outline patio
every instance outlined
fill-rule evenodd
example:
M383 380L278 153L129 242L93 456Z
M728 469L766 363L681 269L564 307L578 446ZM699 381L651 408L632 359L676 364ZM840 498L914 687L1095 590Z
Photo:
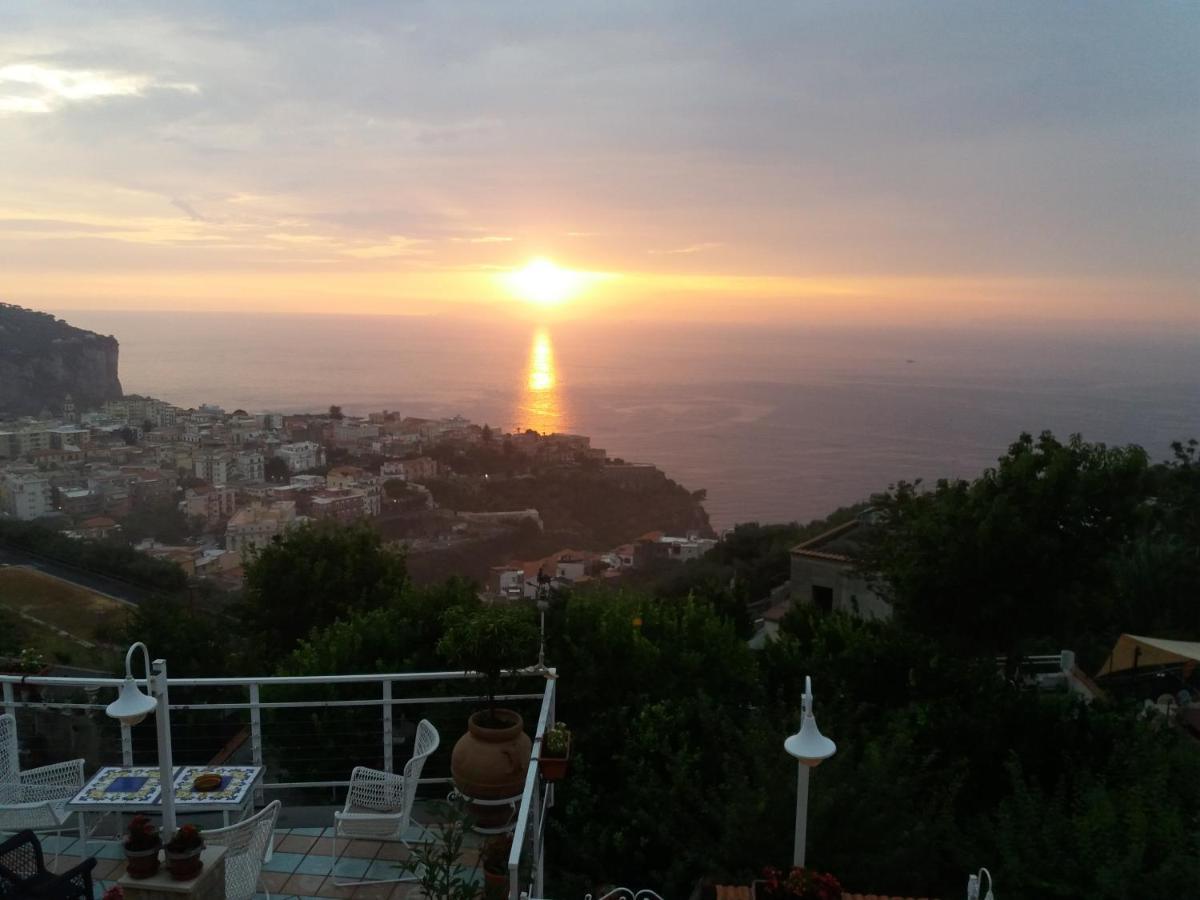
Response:
M420 896L420 886L414 882L338 887L331 876L332 852L331 827L278 827L275 831L273 856L262 865L261 886L274 898L368 898L372 900L386 900ZM339 880L396 878L401 874L398 864L409 857L411 851L401 843L360 840L347 842L339 841L341 858L335 871ZM113 840L99 840L92 838L90 855L98 858L94 874L98 896L124 874L125 862L120 844ZM64 871L80 861L78 838L72 834L60 838L49 836L41 839L48 856L57 850L61 855L54 869ZM477 868L482 836L469 834L460 862L476 882L482 882L482 872ZM426 802L413 816L420 824L434 821L433 809ZM319 812L331 822L334 806L321 810L312 808L299 811L306 820ZM419 823L407 832L406 836L411 842L430 837ZM255 896L263 899L268 894L260 893Z
M250 765L264 768L251 810L278 798L283 804L275 827L272 858L263 863L259 888L274 897L379 898L418 896L422 891L416 882L338 886L331 877L333 812L341 808L352 767L356 764L398 773L408 759L418 719L434 720L443 740L420 778L411 822L403 834L411 843L430 839L441 802L452 789L448 756L479 696L463 690L475 687L476 673L438 672L281 678L168 679L170 729L174 766ZM104 766L156 765L158 757L153 724L131 727L104 714L122 684L122 679L0 675L0 712L16 716L22 769L82 757L87 779ZM509 856L509 897L542 896L543 823L554 794L538 775L540 738L554 719L556 681L543 670L518 673L512 684L535 689L498 696L525 715L525 728L534 740L523 791L511 801L512 850ZM398 878L412 850L401 842L339 839L338 880ZM88 856L96 857L96 898L125 872L124 852L118 838L120 815L110 814L96 821L89 817ZM48 864L63 872L85 856L73 817L60 837L41 834ZM466 877L482 882L479 854L485 837L469 832L460 859ZM221 827L220 812L179 812L181 820L209 828Z

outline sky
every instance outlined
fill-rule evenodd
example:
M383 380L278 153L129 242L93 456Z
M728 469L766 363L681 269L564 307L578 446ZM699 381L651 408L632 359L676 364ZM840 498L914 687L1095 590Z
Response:
M0 299L40 308L229 310L414 314L482 310L514 315L607 316L756 321L928 322L995 321L1200 324L1200 6L1189 3L1082 3L636 2L576 0L378 3L246 2L80 4L7 0L0 13ZM576 297L549 310L516 298L504 275L538 256L578 273Z

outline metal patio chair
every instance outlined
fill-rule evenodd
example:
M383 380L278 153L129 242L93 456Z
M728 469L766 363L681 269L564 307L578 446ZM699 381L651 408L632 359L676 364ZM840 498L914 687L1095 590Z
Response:
M225 900L250 900L256 893L263 863L271 858L273 851L273 836L275 824L282 804L276 799L254 815L234 825L218 829L207 829L202 833L206 844L226 847L225 864Z
M93 900L92 870L96 864L96 858L87 858L64 873L56 874L46 868L42 848L35 834L29 830L24 830L0 844L0 897L34 897L49 900Z
M84 785L84 759L77 759L22 771L19 768L19 753L15 718L9 714L0 715L0 833L26 830L52 832L60 836L73 812L66 809L66 804Z
M427 720L421 720L417 727L412 756L405 766L402 775L360 766L353 769L344 809L335 813L331 874L339 886L416 880L416 876L338 881L336 871L339 859L338 840L366 839L380 841L397 840L410 847L404 833L410 824L413 804L423 766L439 745L440 737L435 727Z

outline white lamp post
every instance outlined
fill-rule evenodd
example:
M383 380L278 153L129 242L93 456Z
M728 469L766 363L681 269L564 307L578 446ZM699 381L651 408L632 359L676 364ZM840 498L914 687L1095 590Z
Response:
M810 676L805 677L805 691L802 698L802 722L799 732L787 738L784 743L785 750L799 761L793 860L793 866L803 867L805 863L808 794L810 770L835 753L836 749L835 743L821 734L816 724L812 711L813 698Z
M139 723L151 712L156 712L157 744L159 759L163 828L168 837L174 832L176 824L174 805L172 749L171 745L166 662L161 659L150 662L148 650L143 642L137 642L130 647L126 656L126 676L117 699L105 709L108 715L131 727ZM141 648L145 663L148 686L152 697L142 693L132 675L131 666L134 650Z

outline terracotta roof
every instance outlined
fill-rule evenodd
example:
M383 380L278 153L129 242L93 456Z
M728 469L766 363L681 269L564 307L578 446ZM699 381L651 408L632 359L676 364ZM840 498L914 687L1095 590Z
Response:
M752 890L750 886L732 885L717 885L715 888L715 900L752 900Z
M107 528L116 526L117 524L113 519L103 516L96 516L85 520L80 524L85 528Z
M842 896L842 900L927 900L927 898L906 898L898 896L888 895L849 893L844 892Z

